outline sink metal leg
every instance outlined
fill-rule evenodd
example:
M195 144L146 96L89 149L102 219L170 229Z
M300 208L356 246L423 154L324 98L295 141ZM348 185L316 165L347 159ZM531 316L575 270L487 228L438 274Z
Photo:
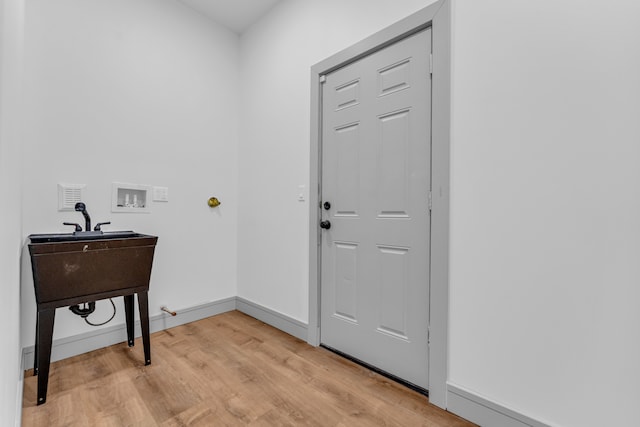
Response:
M53 330L55 315L55 307L48 309L38 309L37 320L37 359L36 363L38 374L37 406L46 402L51 351Z
M145 360L145 365L149 365L151 363L150 352L149 322L148 309L148 295L146 291L138 292L138 302L140 317L142 334L144 350Z
M123 296L124 300L125 313L127 336L128 346L130 347L134 346L134 338L135 340L134 331L134 296L132 293L131 295L127 295Z
M33 375L36 376L38 373L38 345L39 333L39 329L38 325L39 325L38 319L39 317L37 313L36 318L35 340L34 353L34 363L33 367L34 371Z

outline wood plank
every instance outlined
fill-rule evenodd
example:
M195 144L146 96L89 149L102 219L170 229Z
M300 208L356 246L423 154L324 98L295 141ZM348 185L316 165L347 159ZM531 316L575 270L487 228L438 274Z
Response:
M53 363L47 404L36 406L36 378L31 371L26 371L23 401L23 426L120 426L125 425L170 427L177 426L274 426L405 426L464 427L473 425L428 403L427 398L379 375L321 348L315 348L300 340L239 312L233 311L152 334L152 364L145 367L141 339L131 348L123 343Z

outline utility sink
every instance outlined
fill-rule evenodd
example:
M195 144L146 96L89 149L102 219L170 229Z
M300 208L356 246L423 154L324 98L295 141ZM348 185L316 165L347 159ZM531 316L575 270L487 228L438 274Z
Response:
M38 234L29 236L31 243L29 245L37 304L45 304L55 302L58 307L63 301L69 305L93 301L114 296L109 294L124 290L144 287L148 288L157 237L136 233L132 231L118 231L114 232L86 232L62 234Z
M34 374L38 375L38 405L46 402L53 330L56 308L92 302L103 299L123 296L128 345L134 346L134 295L137 295L146 366L151 363L150 352L148 305L148 292L154 252L158 237L127 231L106 232L96 230L56 234L35 234L28 236L31 242L28 246L31 260L37 308L36 337ZM86 229L90 230L88 215Z

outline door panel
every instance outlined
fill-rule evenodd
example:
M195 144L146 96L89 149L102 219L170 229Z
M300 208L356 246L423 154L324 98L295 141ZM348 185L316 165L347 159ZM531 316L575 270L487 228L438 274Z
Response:
M357 265L358 245L349 243L335 242L335 275L334 279L335 285L335 296L334 301L335 307L335 311L334 315L357 323L357 298L358 276Z
M403 248L378 246L379 251L378 256L378 286L380 298L379 313L379 322L377 330L407 341L407 316L408 272L409 267L408 262L408 248Z
M327 345L426 389L428 385L428 364L427 331L429 315L429 273L430 221L428 202L430 186L430 116L431 92L428 61L431 47L431 29L426 29L327 75L323 85L322 162L322 200L332 203L329 210L323 210L322 219L331 221L331 228L323 230L321 256L321 342Z
M379 211L378 218L408 218L409 165L410 148L409 144L410 110L404 110L392 113L379 118L380 147L378 148L379 156L379 163L378 168L380 175L380 181L379 196L377 200Z
M336 215L343 216L357 216L358 208L358 198L360 169L359 154L359 124L355 123L336 129L334 137L336 142L336 151L335 174L337 181L341 184L336 188L335 199L334 203L340 210L336 211Z

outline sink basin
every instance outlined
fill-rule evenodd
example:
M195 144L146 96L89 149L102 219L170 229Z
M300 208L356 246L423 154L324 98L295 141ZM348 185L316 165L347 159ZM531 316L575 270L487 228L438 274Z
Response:
M142 234L131 231L118 231L114 232L88 232L61 234L38 234L30 235L31 244L28 245L32 263L36 300L38 304L55 302L60 303L65 302L69 305L111 297L126 289L144 288L148 290L153 258L157 237Z
M29 236L31 243L44 243L61 242L85 240L99 240L108 239L125 238L140 237L144 235L131 231L110 231L106 232L98 231L91 231L87 232L62 233L56 234L33 234Z

